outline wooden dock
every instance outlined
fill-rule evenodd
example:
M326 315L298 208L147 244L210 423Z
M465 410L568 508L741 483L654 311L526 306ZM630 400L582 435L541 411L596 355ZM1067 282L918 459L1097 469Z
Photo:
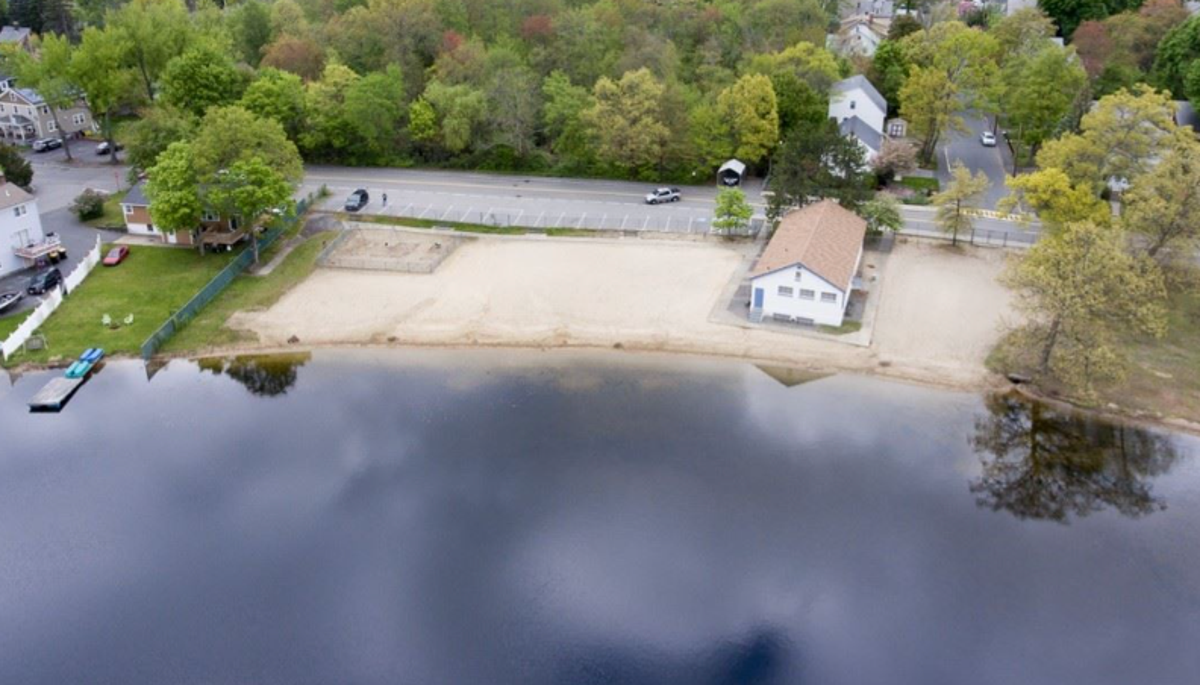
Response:
M59 376L48 382L33 398L29 403L30 409L34 411L59 411L63 408L80 386L86 382L87 377L72 379Z

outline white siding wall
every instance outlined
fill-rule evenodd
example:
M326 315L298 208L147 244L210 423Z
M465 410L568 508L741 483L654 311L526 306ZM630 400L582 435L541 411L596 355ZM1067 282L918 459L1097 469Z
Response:
M16 236L23 231L27 231L28 240L34 242L41 241L44 237L36 200L32 200L21 205L0 210L0 276L27 267L25 260L17 256L13 251L19 241ZM24 208L24 213L20 216L14 215L18 206Z
M870 98L859 88L832 96L829 108L829 116L839 123L852 116L856 116L862 120L878 132L883 133L886 113L874 105Z
M777 314L808 320L821 325L838 326L842 324L846 304L845 293L807 269L798 266L778 270L752 279L752 304L755 289L763 288L763 320L770 320ZM801 298L801 290L812 291L814 297L810 300ZM835 295L834 302L825 302L822 298L823 293ZM780 287L791 289L791 295L780 294Z

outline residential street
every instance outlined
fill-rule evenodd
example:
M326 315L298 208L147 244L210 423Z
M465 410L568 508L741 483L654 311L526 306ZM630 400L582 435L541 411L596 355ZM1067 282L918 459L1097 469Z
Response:
M979 207L995 210L1000 200L1008 194L1005 184L1007 176L1007 169L1011 168L1011 155L1001 136L996 147L984 147L980 141L980 134L986 130L991 131L991 126L987 119L983 117L967 114L964 119L969 129L968 133L948 133L938 153L939 162L938 177L944 188L952 175L950 171L956 162L960 161L973 172L984 172L992 184L979 201Z
M301 195L326 185L332 193L321 208L339 211L347 195L356 188L367 188L371 197L364 214L385 214L437 220L503 224L512 223L532 227L569 227L707 233L718 189L715 185L682 187L682 202L655 206L645 205L644 195L654 184L622 181L551 178L443 171L311 166L300 188ZM46 229L63 231L62 226L78 226L65 208L84 187L110 191L125 184L126 167L70 166L60 163L42 163L36 157L34 184ZM1037 229L1008 221L980 217L976 221L977 233L993 242L1030 242ZM932 208L905 206L901 209L909 230L936 234ZM765 206L761 197L761 181L754 179L745 188L750 201L761 214ZM388 193L388 207L382 207L382 193ZM982 146L967 146L963 147L977 151Z

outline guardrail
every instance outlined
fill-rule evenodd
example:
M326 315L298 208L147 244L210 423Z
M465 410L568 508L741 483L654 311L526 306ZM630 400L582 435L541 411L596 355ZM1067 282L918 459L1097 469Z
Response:
M1022 233L1007 231L996 231L989 229L974 229L969 232L963 232L958 235L958 242L976 246L1010 248L1031 248L1041 236L1037 233ZM898 235L925 238L950 242L954 237L948 233L936 230L911 229L906 227L898 231Z
M141 355L144 360L150 360L158 350L225 289L239 275L253 263L253 250L245 249L235 258L187 302L146 339L141 346ZM260 252L271 246L284 231L294 225L307 210L313 200L310 195L298 202L293 213L280 221L274 228L270 229L257 239Z
M27 317L0 345L0 353L6 362L10 356L19 350L42 324L61 304L64 299L64 292L69 293L77 287L100 261L101 239L97 236L96 243L92 250L79 262L69 275L65 277L62 288L57 288L49 293L43 301Z

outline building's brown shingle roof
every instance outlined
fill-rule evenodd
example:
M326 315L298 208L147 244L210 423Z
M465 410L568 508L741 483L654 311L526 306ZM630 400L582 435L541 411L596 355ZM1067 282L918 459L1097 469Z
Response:
M862 218L838 205L836 201L827 199L790 212L783 218L751 274L757 276L799 263L844 292L849 292L866 231L866 223Z
M4 182L0 184L0 210L6 209L34 200L33 196L18 186L8 182Z

